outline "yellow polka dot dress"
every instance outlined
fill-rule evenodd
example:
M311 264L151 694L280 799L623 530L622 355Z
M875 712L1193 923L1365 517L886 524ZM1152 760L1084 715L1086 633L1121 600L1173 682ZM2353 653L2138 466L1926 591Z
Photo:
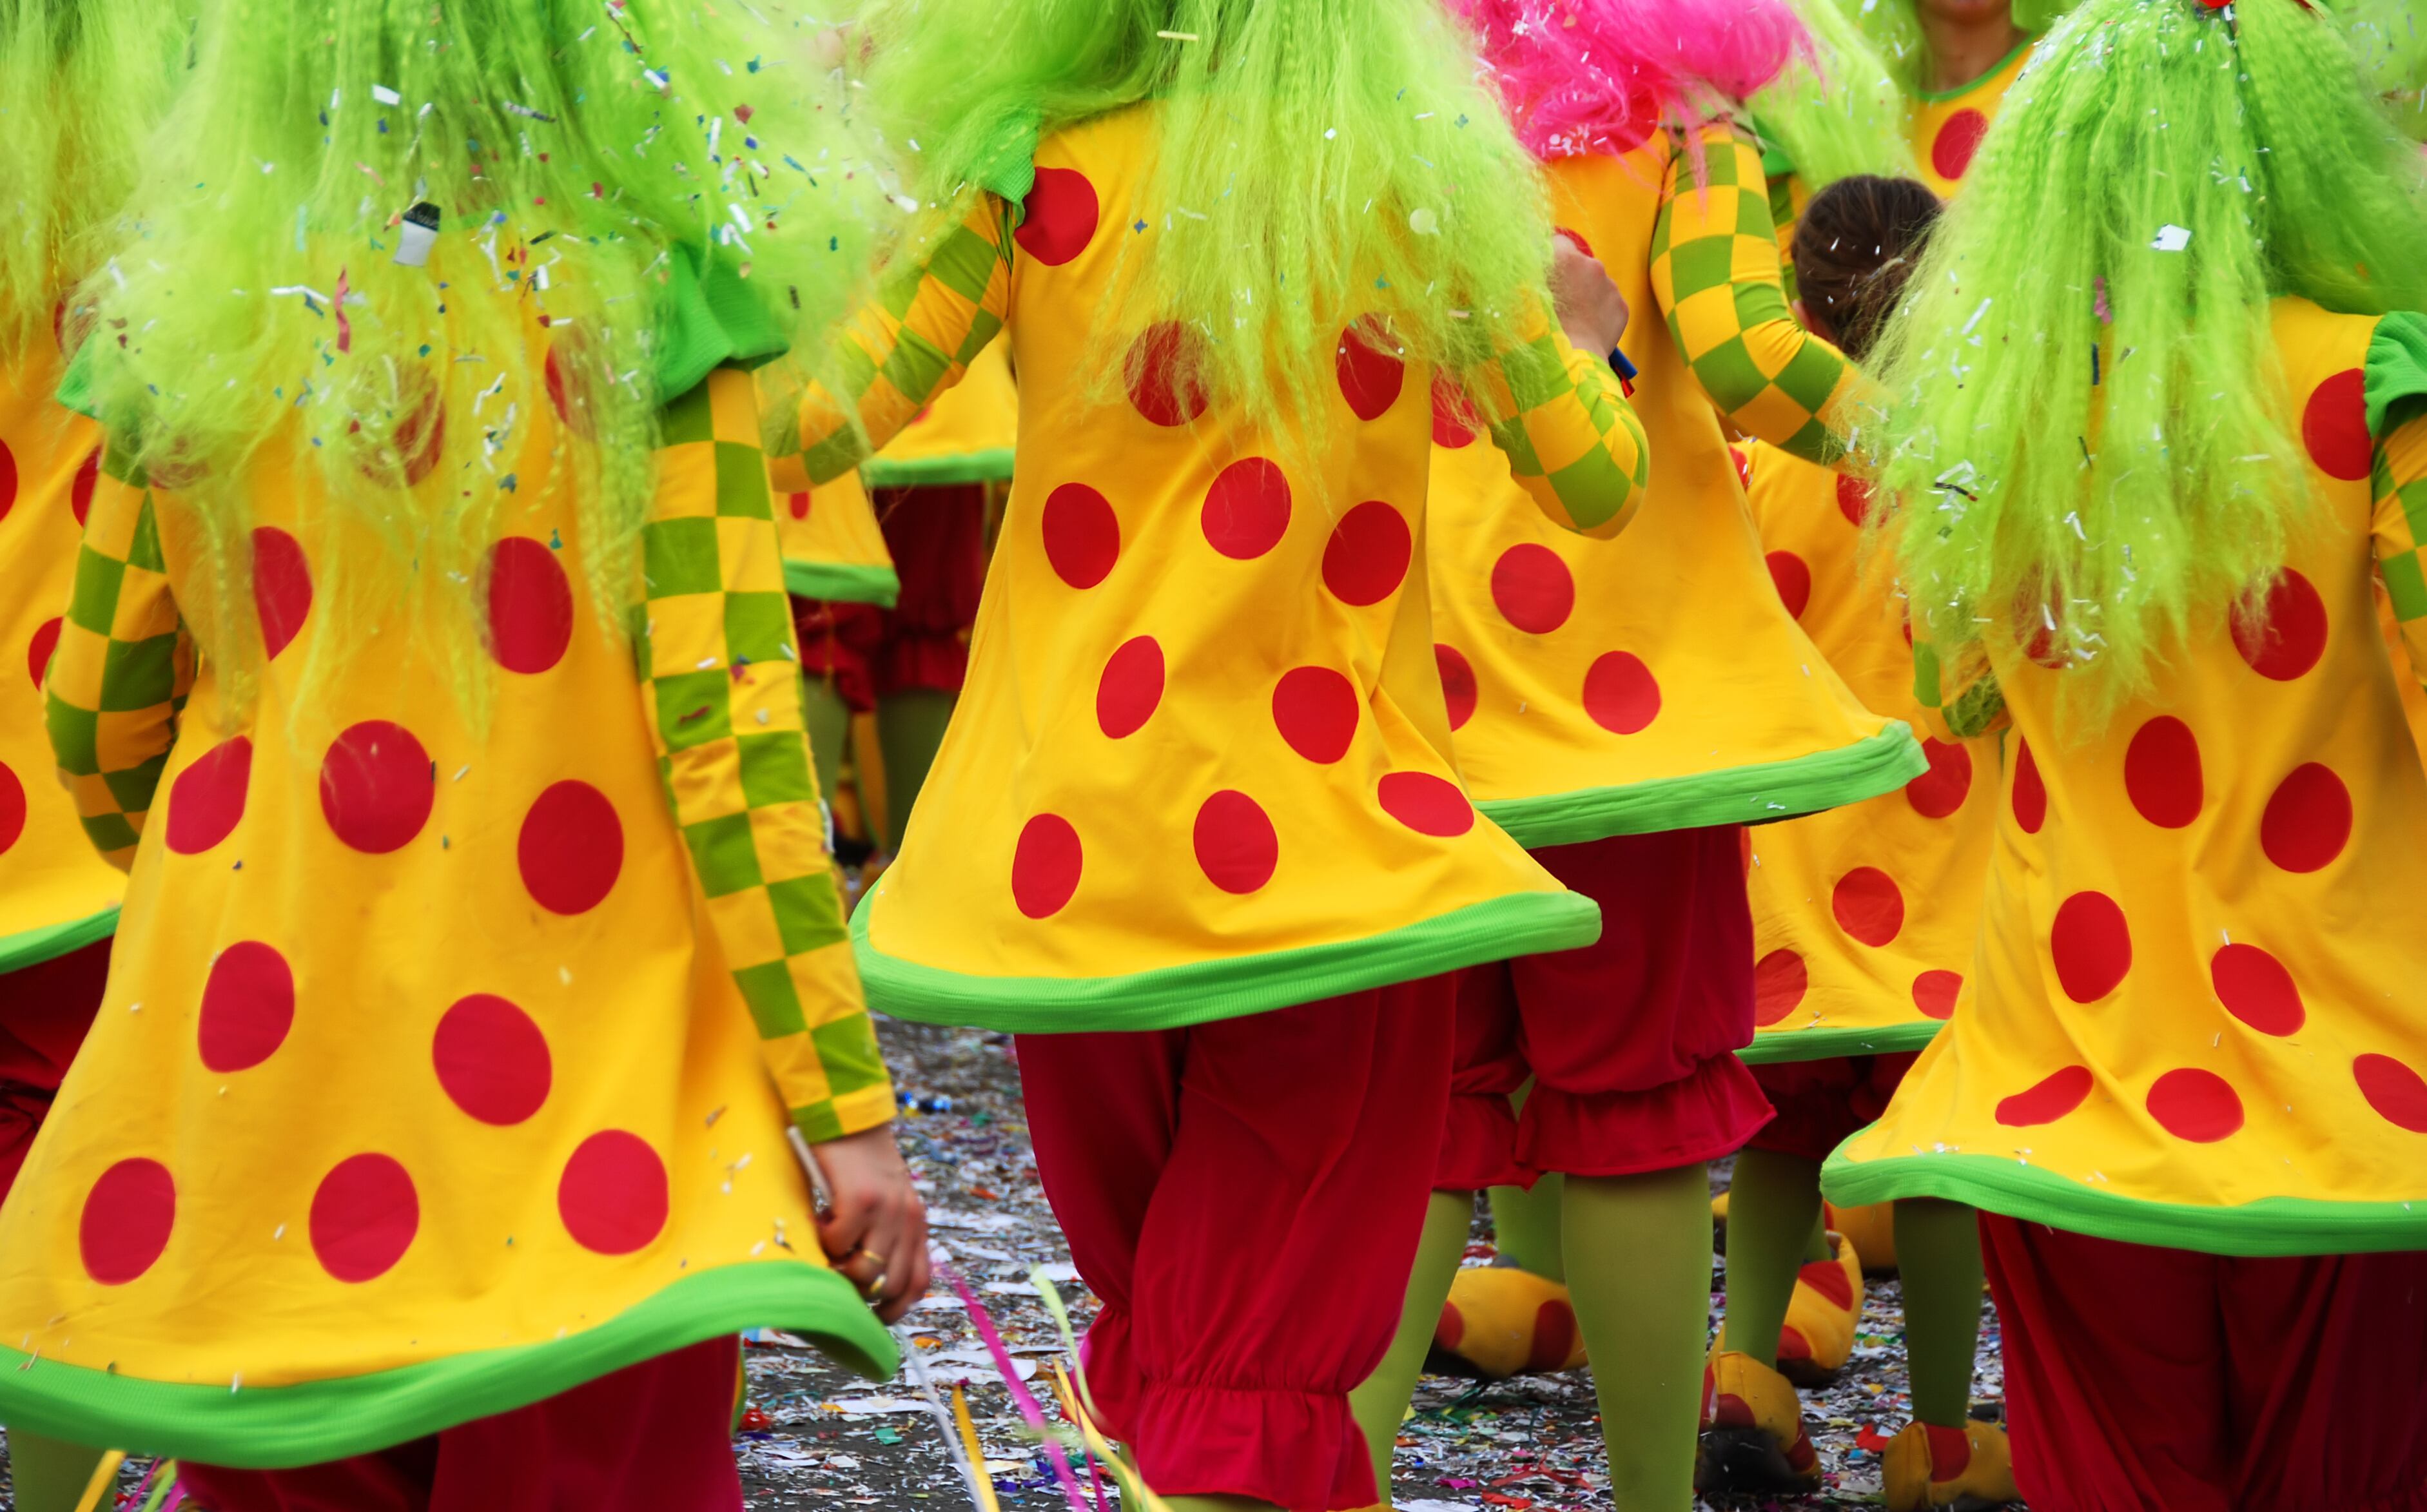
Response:
M240 1467L315 1464L541 1399L627 1364L753 1324L804 1328L859 1369L890 1371L890 1340L821 1253L787 1122L816 1140L885 1122L893 1103L851 969L800 723L798 684L749 375L723 367L667 407L633 640L589 590L553 413L543 403L496 460L501 512L477 594L493 703L479 725L402 626L332 602L333 555L382 549L322 502L315 470L264 463L252 499L248 619L267 659L249 703L190 648L181 607L201 597L192 513L111 462L95 486L75 586L49 686L52 740L95 840L134 862L107 997L0 1224L0 1419L49 1433ZM436 467L445 410L425 410L428 467ZM312 658L343 650L342 676L307 682Z
M2010 644L1991 651L2011 720L1979 956L1950 1024L1922 1055L1881 1121L1843 1145L1823 1170L1826 1193L1842 1205L1930 1195L2109 1239L2227 1254L2292 1254L2427 1248L2427 1037L2419 1010L2427 936L2409 922L2407 901L2427 886L2427 782L2406 727L2372 597L2381 577L2418 665L2427 665L2427 590L2418 548L2427 512L2427 424L2386 422L2388 391L2379 322L2283 300L2274 329L2289 405L2322 518L2269 593L2265 627L2238 626L2220 602L2162 661L2162 686L2087 734L2058 717L2067 672ZM2418 350L2418 317L2385 317Z
M1559 223L1589 242L1635 312L1622 348L1639 371L1634 393L1652 446L1652 502L1620 539L1576 540L1512 503L1507 461L1462 426L1444 396L1434 427L1434 648L1461 769L1489 817L1528 847L1725 823L1761 823L1859 800L1906 782L1923 764L1909 727L1870 712L1832 669L1774 593L1714 401L1739 426L1816 455L1830 447L1827 421L1853 379L1840 357L1787 318L1753 146L1743 134L1715 126L1702 146L1707 187L1696 187L1691 160L1664 134L1621 157L1567 157L1547 168Z
M45 735L41 690L68 612L82 527L99 484L102 439L98 426L54 401L63 359L50 335L42 334L14 366L0 369L0 974L56 958L110 934L125 878L99 855L83 832L75 806L60 789Z
M1942 199L1951 198L1960 187L2009 89L2029 60L2036 39L2026 41L1982 77L1952 90L1916 92L1913 99L1911 140L1923 181Z
M1971 966L2001 762L1995 740L1924 739L1928 769L1898 789L1855 805L1753 832L1748 885L1755 932L1755 1041L1739 1055L1754 1063L1909 1050L1927 1043L1950 1013ZM1869 493L1861 481L1754 442L1743 453L1750 503L1778 597L1865 706L1924 723L1912 692L1912 661L1904 603L1860 557Z
M1477 814L1451 761L1426 603L1426 463L1433 424L1430 372L1395 355L1366 312L1344 312L1335 386L1301 440L1258 433L1172 375L1194 329L1157 325L1136 337L1116 402L1089 397L1100 339L1089 327L1114 272L1160 233L1138 203L1154 138L1150 107L1103 118L1045 140L1018 206L990 197L933 256L903 317L871 314L859 415L880 442L1001 331L1019 380L1018 466L971 642L969 678L897 860L853 918L871 1002L900 1016L1027 1031L1163 1028L1277 1008L1594 938L1599 915ZM1521 414L1511 425L1537 503L1575 526L1615 532L1641 487L1639 431L1606 366L1571 350L1546 323L1535 344L1504 357ZM832 414L803 420L813 478L855 463L855 438Z

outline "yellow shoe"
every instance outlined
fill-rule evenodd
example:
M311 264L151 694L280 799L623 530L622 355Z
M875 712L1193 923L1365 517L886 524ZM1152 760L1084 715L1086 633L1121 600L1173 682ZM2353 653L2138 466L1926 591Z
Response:
M1821 1483L1821 1466L1805 1428L1797 1391L1784 1376L1738 1351L1716 1350L1705 1368L1702 1425L1695 1474L1695 1489L1707 1495L1791 1494L1816 1489Z
M1832 1260L1809 1262L1800 1267L1778 1344L1778 1370L1799 1387L1826 1385L1849 1360L1864 1297L1863 1270L1856 1246L1839 1232L1826 1235L1836 1255Z
M1714 1227L1714 1252L1723 1254L1725 1250L1725 1240L1729 1211L1729 1192L1723 1191L1711 1200L1711 1211Z
M1462 1268L1454 1278L1434 1340L1435 1348L1487 1378L1497 1379L1523 1373L1541 1373L1575 1369L1586 1362L1584 1346L1564 1285L1513 1267Z
M1845 1234L1853 1244L1866 1272L1875 1275L1894 1274L1898 1268L1892 1202L1885 1202L1847 1209L1824 1203L1824 1222L1827 1228Z
M1961 1431L1911 1423L1895 1437L1882 1454L1883 1489L1888 1512L1919 1512L1931 1508L1955 1508L1959 1512L1983 1512L2019 1500L2006 1433L1995 1424L1973 1421Z

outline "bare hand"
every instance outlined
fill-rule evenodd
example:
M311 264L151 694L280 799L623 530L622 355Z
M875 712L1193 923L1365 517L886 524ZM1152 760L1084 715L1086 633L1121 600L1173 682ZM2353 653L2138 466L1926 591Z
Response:
M1631 317L1628 304L1601 262L1579 249L1565 235L1554 239L1554 259L1549 279L1556 315L1572 345L1604 358L1620 346Z
M929 1279L926 1213L888 1124L812 1146L833 1195L832 1211L818 1221L820 1243L839 1273L853 1282L886 1325L896 1322L925 1293Z

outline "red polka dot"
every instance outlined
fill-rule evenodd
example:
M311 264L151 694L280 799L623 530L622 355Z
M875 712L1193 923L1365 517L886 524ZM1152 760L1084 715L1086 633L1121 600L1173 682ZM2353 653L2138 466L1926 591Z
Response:
M2196 739L2185 722L2172 716L2158 716L2146 721L2131 738L2123 766L2126 789L2135 809L2151 823L2165 828L2185 828L2199 816L2205 797L2200 752Z
M1415 832L1438 837L1453 837L1466 834L1474 826L1474 806L1458 786L1439 776L1421 772L1394 772L1384 775L1377 785L1378 801L1385 811Z
M1841 512L1848 521L1859 527L1866 524L1871 506L1872 493L1870 485L1863 480L1841 473L1837 475L1834 485L1836 499Z
M1490 590L1494 603L1507 622L1522 631L1541 635L1556 630L1569 619L1575 602L1575 582L1567 563L1547 546L1529 543L1511 546L1497 559L1490 575Z
M2406 1064L2392 1057L2375 1053L2363 1053L2354 1059L2353 1069L2355 1081L2366 1100L2380 1116L2411 1132L2427 1133L2427 1080Z
M1436 445L1447 449L1459 449L1473 443L1478 434L1470 407L1465 404L1456 385L1444 375L1436 373L1431 387L1432 436Z
M290 533L273 527L260 527L252 530L252 591L267 656L275 658L301 629L313 603L313 586L308 562L299 543Z
M1809 969L1799 952L1782 947L1767 953L1756 963L1754 982L1754 1024L1764 1027L1775 1024L1786 1017L1803 999L1809 986Z
M2254 1029L2272 1035L2288 1035L2301 1029L2306 1017L2303 1000L2289 972L2272 953L2252 945L2239 943L2223 945L2211 958L2211 983L2221 1001L2235 1017Z
M1023 201L1023 219L1013 235L1018 245L1040 263L1052 267L1066 264L1080 254L1093 238L1099 221L1099 199L1091 181L1075 170L1037 166L1032 189Z
M1832 888L1832 912L1845 934L1861 943L1878 948L1888 944L1900 933L1905 918L1905 904L1899 888L1884 871L1873 867L1859 867L1847 873Z
M611 802L598 789L578 780L564 780L547 787L528 809L518 836L517 859L523 883L534 901L552 913L568 916L583 914L604 901L618 880L626 848L619 817Z
M2018 739L2012 801L2012 811L2018 824L2027 834L2038 834L2045 820L2047 802L2045 788L2028 742Z
M1907 783L1904 791L1912 807L1926 818L1942 819L1953 815L1962 807L1969 792L1974 773L1972 756L1965 747L1926 737L1921 745L1930 770Z
M1043 813L1032 817L1023 827L1017 843L1012 865L1011 884L1015 903L1030 919L1045 919L1056 913L1069 902L1081 878L1083 863L1083 846L1075 828L1058 814Z
M1727 448L1740 485L1749 491L1752 482L1752 468L1751 456L1745 448L1730 444Z
M1330 668L1303 666L1290 670L1278 680L1272 695L1272 714L1279 732L1295 752L1310 761L1326 764L1340 760L1348 751L1358 724L1361 701L1353 681Z
M791 516L796 521L804 521L808 518L813 501L813 493L809 491L790 493L786 496L787 506Z
M2238 1097L2223 1078L2204 1069L2180 1068L2159 1075L2147 1095L2146 1105L2151 1115L2165 1130L2186 1141L2206 1144L2223 1139L2243 1127L2244 1112Z
M388 721L367 721L348 727L331 745L322 763L318 791L324 819L340 840L356 851L383 854L401 848L420 833L434 802L434 773L429 754L409 731Z
M1800 620L1808 606L1813 587L1813 578L1810 566L1793 551L1778 550L1767 553L1766 561L1775 588L1782 602L1791 616Z
M1361 420L1372 421L1388 412L1400 397L1406 372L1403 361L1390 349L1388 337L1372 317L1344 329L1337 346L1335 367L1340 388L1352 412Z
M2091 1003L2106 997L2123 982L2132 964L2132 947L2127 920L2119 905L2109 896L2095 891L2075 892L2060 905L2052 924L2050 948L2054 966L2061 989L2077 1003Z
M1980 110L1967 107L1955 112L1943 122L1930 149L1932 168L1943 179L1955 180L1963 177L1989 127L1989 120Z
M1283 538L1292 515L1292 493L1282 469L1268 458L1249 457L1226 466L1208 489L1200 514L1200 527L1209 544L1223 556L1235 560L1253 560L1271 550Z
M494 545L489 559L487 610L493 654L506 670L526 675L545 673L560 662L569 643L574 626L574 601L571 584L555 552L545 543L530 537L506 536Z
M197 1032L199 1054L205 1067L222 1073L240 1071L263 1063L280 1048L291 1028L296 1005L296 990L290 966L279 951L261 941L246 940L229 945L212 963L202 996Z
M1278 837L1266 813L1253 799L1237 790L1224 789L1212 794L1200 807L1195 821L1193 837L1196 858L1208 880L1225 891L1240 895L1256 891L1269 880L1278 863Z
M521 1123L540 1110L552 1085L552 1062L546 1035L526 1012L506 999L489 994L474 994L457 1000L443 1016L432 1038L432 1059L435 1074L449 1098L465 1114L485 1124L503 1127Z
M1662 707L1659 685L1645 662L1631 653L1621 651L1602 655L1588 667L1582 691L1582 704L1588 715L1599 725L1616 734L1630 735L1648 727Z
M404 480L407 486L418 485L435 471L444 455L446 417L441 393L433 382L416 371L408 386L418 390L415 409L399 422L394 438L398 453L404 459Z
M1472 664L1464 655L1449 645L1435 643L1437 667L1444 694L1450 728L1455 731L1462 727L1474 715L1478 702L1477 681Z
M545 363L544 375L547 395L560 422L582 437L589 438L595 435L595 422L587 403L573 405L566 363L560 358L560 343L551 345Z
M2271 587L2264 607L2265 624L2253 626L2237 614L2232 623L2232 634L2238 651L2253 669L2272 680L2287 681L2298 678L2313 668L2323 655L2328 636L2328 618L2323 600L2310 580L2296 571L2285 569Z
M2072 1065L2053 1073L2027 1090L2001 1099L1995 1113L1998 1123L2011 1127L2033 1127L2050 1123L2075 1111L2088 1097L2094 1085L2094 1076L2086 1065Z
M2359 480L2370 476L2374 445L2367 424L2364 370L2354 366L2326 378L2314 388L2304 406L2302 431L2304 444L2316 466L2330 477L2344 480Z
M89 453L73 477L70 496L72 513L79 528L85 526L97 490L103 456L102 449L97 446ZM5 509L0 509L0 514L5 514Z
M2024 650L2027 658L2044 669L2056 672L2066 672L2074 666L2075 659L2069 646L2061 642L2057 632L2044 623L2035 628Z
M2338 857L2348 842L2353 823L2353 805L2344 782L2327 766L2312 762L2298 767L2276 788L2262 814L2260 837L2263 853L2278 867L2296 873L2316 872Z
M311 1245L325 1272L347 1284L367 1282L386 1273L403 1257L417 1233L420 1213L416 1187L403 1165L386 1154L367 1153L349 1157L327 1173L317 1188L308 1215Z
M1938 1020L1949 1019L1956 1005L1963 982L1962 974L1951 970L1932 969L1918 973L1911 987L1911 995L1917 1010L1928 1017Z
M170 1171L157 1161L141 1158L122 1159L107 1169L90 1190L81 1211L78 1244L84 1267L92 1280L108 1286L127 1283L145 1274L164 1251L175 1223L176 1188Z
M0 440L0 519L4 519L14 505L20 488L20 472L12 451L4 440Z
M1097 691L1096 710L1099 727L1106 737L1117 740L1137 732L1156 711L1165 684L1165 663L1159 642L1149 636L1137 636L1122 643L1106 661Z
M171 787L167 844L171 852L189 855L209 850L227 837L244 815L252 748L249 738L239 736L212 748L181 772Z
M1090 589L1106 578L1118 558L1121 544L1118 521L1106 497L1086 484L1073 482L1061 485L1051 493L1039 516L1043 547L1056 575L1074 589Z
M1354 507L1340 519L1326 545L1321 570L1326 586L1345 604L1361 607L1379 603L1396 591L1404 579L1410 561L1411 538L1408 523L1396 509L1385 502L1369 500Z
M559 1212L570 1235L585 1248L605 1255L629 1254L647 1246L663 1230L669 1211L669 1183L663 1161L650 1146L631 1132L612 1129L590 1136L573 1152L561 1178L558 1195Z
M5 762L0 762L0 854L9 851L22 836L27 818L27 798L22 781Z
M42 679L49 675L51 668L51 653L59 649L59 629L66 622L55 615L34 627L34 639L25 642L25 671L34 680L34 691L42 691Z
M1183 425L1201 415L1208 405L1198 375L1204 340L1195 330L1175 322L1163 322L1150 327L1134 341L1127 356L1124 369L1129 395L1136 411L1153 425L1169 428Z

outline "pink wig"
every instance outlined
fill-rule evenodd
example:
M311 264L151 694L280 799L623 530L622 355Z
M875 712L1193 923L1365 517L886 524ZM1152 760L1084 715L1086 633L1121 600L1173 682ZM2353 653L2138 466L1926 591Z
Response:
M1628 151L1648 138L1665 118L1700 119L1735 105L1767 83L1794 57L1812 56L1812 40L1785 0L1448 0L1478 35L1499 92L1522 142L1539 158Z

